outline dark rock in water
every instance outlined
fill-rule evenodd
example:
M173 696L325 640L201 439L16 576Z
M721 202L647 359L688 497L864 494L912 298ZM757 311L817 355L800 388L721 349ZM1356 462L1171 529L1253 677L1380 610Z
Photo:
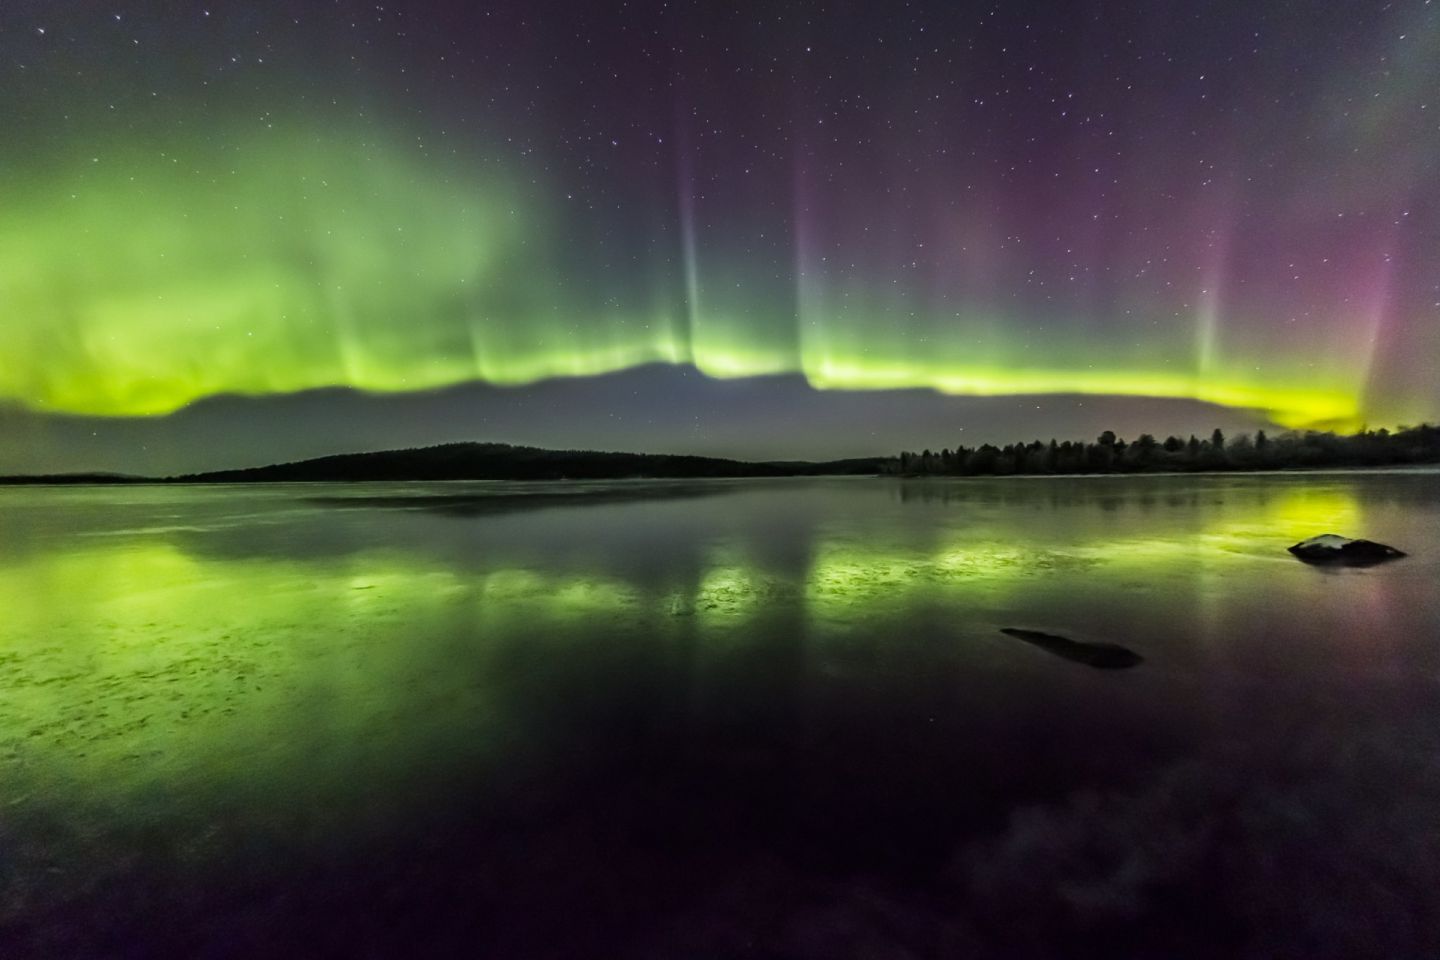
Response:
M1001 628L1002 633L1025 641L1062 658L1100 669L1122 669L1136 666L1144 660L1140 655L1125 647L1108 643L1086 643L1038 631L1018 628Z
M1301 560L1310 563L1329 563L1347 565L1369 565L1407 556L1404 552L1387 545L1364 539L1351 539L1332 534L1323 534L1303 541L1288 548L1289 552Z

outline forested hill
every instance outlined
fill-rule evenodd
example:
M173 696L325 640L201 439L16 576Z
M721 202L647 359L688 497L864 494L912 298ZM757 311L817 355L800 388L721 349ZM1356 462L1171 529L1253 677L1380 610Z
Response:
M1117 473L1378 467L1440 463L1440 426L1424 425L1391 431L1385 429L1346 435L1315 431L1289 432L1270 438L1264 431L1228 438L1217 428L1207 439L1171 437L1161 441L1146 433L1129 442L1108 430L1093 442L1038 441L1000 446L985 444L978 447L903 452L891 464L901 475L983 475Z

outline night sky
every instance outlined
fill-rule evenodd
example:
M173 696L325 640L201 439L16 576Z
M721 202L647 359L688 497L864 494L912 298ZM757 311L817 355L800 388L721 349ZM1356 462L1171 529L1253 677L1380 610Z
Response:
M100 468L167 471L463 438L764 457L858 455L912 447L1123 431L1208 432L1210 428L1400 425L1440 416L1440 5L1432 1L997 3L336 2L129 3L6 0L0 29L0 470Z

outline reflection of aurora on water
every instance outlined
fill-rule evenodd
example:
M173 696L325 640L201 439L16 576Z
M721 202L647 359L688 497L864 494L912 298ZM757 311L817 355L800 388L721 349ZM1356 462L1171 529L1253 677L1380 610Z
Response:
M141 916L158 903L206 936L240 895L308 905L398 897L422 912L492 906L518 881L521 900L571 908L574 882L614 889L616 872L685 864L686 891L703 896L783 848L804 900L837 857L846 876L876 855L926 858L972 848L1013 811L1106 783L1128 789L1158 762L1227 769L1234 748L1291 751L1295 731L1336 720L1336 698L1393 726L1421 716L1434 654L1412 631L1435 617L1433 561L1420 553L1381 571L1320 571L1292 559L1284 547L1317 530L1356 530L1399 542L1437 535L1433 476L1423 474L896 481L866 479L528 484L10 489L0 502L0 667L0 763L8 857L0 867L0 927L67 903L101 918ZM1005 636L1014 625L1137 650L1145 662L1117 679ZM719 837L721 881L688 869ZM1327 779L1371 783L1346 760Z
M975 486L963 509L975 519L921 542L895 531L859 528L844 535L815 532L803 567L785 566L751 552L758 542L699 543L692 577L628 577L605 571L504 565L504 556L486 557L476 570L425 552L386 549L360 541L351 552L305 561L272 556L226 557L186 551L202 541L191 530L138 536L107 547L93 537L71 540L68 547L0 565L0 601L7 613L1 638L11 680L0 718L17 762L7 781L40 775L56 785L71 780L116 791L138 789L171 775L214 783L261 776L267 764L303 763L306 741L286 733L311 722L358 742L379 736L400 717L438 735L452 710L486 710L483 682L472 672L431 674L437 643L478 662L524 637L550 651L627 636L659 649L700 640L725 646L753 642L750 631L778 626L800 631L821 650L831 632L887 626L918 605L945 611L960 632L1030 598L1085 590L1087 584L1179 575L1195 578L1260 553L1256 545L1288 542L1316 530L1364 528L1362 507L1344 487L1262 489L1242 515L1220 514L1184 535L1146 536L1090 526L1032 547L1017 543L991 487ZM965 495L966 486L917 484L908 497ZM421 681L427 690L423 709L412 700Z

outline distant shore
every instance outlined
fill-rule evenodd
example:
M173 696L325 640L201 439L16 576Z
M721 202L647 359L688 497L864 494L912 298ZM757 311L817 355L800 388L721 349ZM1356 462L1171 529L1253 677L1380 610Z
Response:
M1077 473L986 475L907 475L890 472L813 472L784 474L674 475L639 474L602 477L553 477L533 479L528 482L603 482L681 479L704 480L738 480L839 478L936 482L1017 480L1023 481L1161 479L1184 477L1210 478L1252 476L1283 477L1336 475L1379 475L1440 474L1440 463L1385 466L1331 466L1236 470L1149 471L1137 473ZM431 478L241 479L212 479L188 476L155 478L119 475L59 474L30 476L0 476L0 487L187 486L377 483L437 483L500 482L508 478L480 477Z
M497 443L456 443L420 448L336 455L265 466L162 477L95 472L0 477L0 485L82 485L399 482L487 480L550 481L812 477L823 476L960 477L1058 477L1398 470L1440 465L1440 427L1424 425L1396 430L1365 431L1347 436L1312 431L1287 433L1271 439L1262 431L1228 440L1217 428L1208 439L1168 437L1163 442L1145 433L1130 443L1107 430L1095 442L1053 441L901 453L897 456L818 461L748 461L700 456L577 450L554 450Z
M1162 440L1145 433L1129 441L1108 430L1092 442L1061 441L1014 443L1001 447L991 444L900 453L894 461L896 474L909 476L1120 475L1155 473L1211 473L1401 467L1440 463L1440 427L1424 424L1392 431L1385 429L1342 435L1321 431L1290 431L1271 438L1264 430L1227 438L1218 427L1207 438L1170 436Z
M0 485L72 486L77 485L202 484L307 482L328 483L392 481L403 482L484 480L550 481L645 479L768 478L799 476L857 476L885 474L889 458L863 458L827 461L744 461L698 456L555 450L486 443L461 443L414 449L340 455L258 467L163 477L150 477L103 473L82 473L0 477Z
M1228 440L1217 428L1208 439L1153 438L1148 432L1129 442L1107 430L1092 443L1056 440L950 449L834 461L738 461L710 456L609 452L605 450L554 450L503 443L450 443L422 448L353 453L247 468L172 476L139 476L98 472L0 477L0 485L99 486L146 484L339 484L384 481L617 481L623 479L777 478L788 476L1115 476L1198 474L1290 474L1320 471L1376 471L1440 465L1440 426L1423 425L1396 430L1367 430L1347 436L1318 432L1289 432L1270 439L1263 431Z

